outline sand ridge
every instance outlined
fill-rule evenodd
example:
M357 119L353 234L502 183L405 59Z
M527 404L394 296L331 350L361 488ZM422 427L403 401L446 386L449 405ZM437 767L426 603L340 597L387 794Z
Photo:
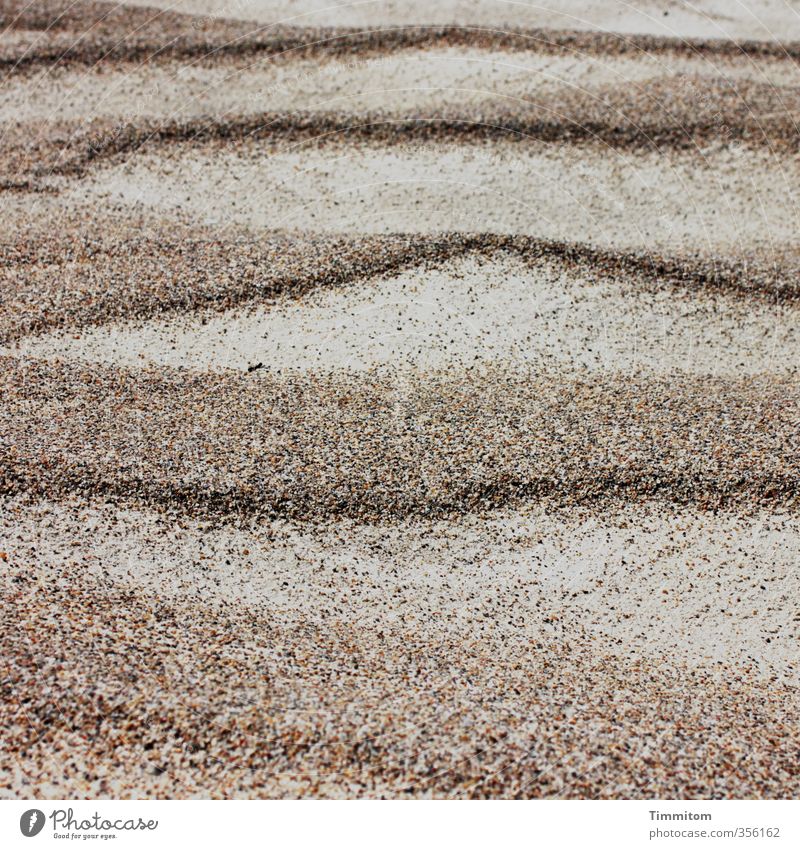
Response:
M157 366L133 371L101 365L3 357L0 362L4 404L0 411L9 450L2 456L2 491L66 495L71 491L114 497L124 503L236 519L236 515L311 519L328 516L347 516L372 521L382 516L446 515L533 500L563 504L661 498L680 504L750 507L762 504L792 507L797 505L798 393L795 379L768 375L736 379L691 376L567 375L494 366L462 372L348 372L271 374L267 370L213 373Z
M683 152L604 152L534 141L467 145L445 141L434 145L422 141L400 145L365 144L355 155L351 144L317 147L312 143L273 149L258 141L247 141L237 150L191 150L184 145L169 156L141 151L127 163L111 165L66 191L70 202L126 205L194 216L200 224L215 226L234 224L257 232L273 228L334 233L438 233L450 230L504 234L521 234L623 250L742 255L758 251L768 254L795 246L798 188L798 173L793 160L768 151L721 147ZM238 189L246 182L250 190L244 198Z
M189 0L172 9L52 0L6 0L0 17L0 302L0 633L5 657L0 692L0 796L6 798L786 798L800 793L798 702L798 259L796 224L799 30L785 3L567 2L557 4L360 2L321 12L315 0L239 4Z
M26 705L25 716L5 711L1 752L24 745L25 759L0 759L0 776L48 798L76 786L88 795L315 797L367 796L460 798L606 795L645 798L664 785L674 792L784 794L794 788L795 698L785 671L797 660L791 649L798 624L784 604L796 591L796 520L769 514L743 518L633 507L604 517L551 515L537 509L495 515L488 523L468 516L453 522L394 527L335 524L318 530L284 523L221 529L73 501L59 504L3 500L4 530L16 547L0 580L18 602L3 623L13 690L30 692L35 675L52 680L47 700ZM115 752L113 763L90 737L77 734L57 704L90 669L94 687L80 689L77 706L85 722L98 724ZM701 765L720 757L736 765L738 779ZM753 576L752 563L770 560L769 571ZM63 776L48 767L48 758L67 764ZM451 707L443 725L436 702ZM223 758L232 747L238 752L233 764Z
M201 317L179 325L173 317L149 322L114 323L76 334L69 331L22 341L15 350L19 355L112 363L129 367L155 363L198 370L249 369L259 364L277 372L339 369L366 370L381 364L421 370L473 367L480 363L502 362L530 368L558 367L562 371L677 372L730 377L762 373L796 373L800 366L800 341L796 328L796 309L711 294L679 298L675 288L655 293L643 287L609 280L598 283L555 259L533 264L513 255L493 254L491 260L470 254L435 269L421 266L354 286L313 291L300 299L290 295L259 309Z

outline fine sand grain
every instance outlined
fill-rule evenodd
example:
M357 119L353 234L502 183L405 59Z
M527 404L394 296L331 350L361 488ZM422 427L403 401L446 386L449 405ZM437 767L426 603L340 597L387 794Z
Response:
M65 193L70 202L96 201L146 207L195 216L199 223L220 226L233 223L251 228L311 229L333 233L435 233L449 230L521 234L626 249L740 254L757 249L769 255L796 244L800 190L800 174L793 161L767 151L719 148L677 154L604 152L586 148L510 141L491 145L427 144L315 148L309 143L290 150L273 150L254 141L235 151L215 151L183 145L167 155L139 153L124 165L108 166Z
M782 0L751 0L745 5L716 0L697 0L690 4L667 0L628 0L621 2L602 0L537 0L529 3L512 0L446 0L433 4L418 0L358 0L348 3L333 3L325 0L166 0L137 0L132 5L156 7L204 16L238 18L272 24L331 26L368 26L453 23L475 26L533 26L557 29L579 29L639 33L684 37L743 38L786 40L800 37L800 22L795 11Z
M0 15L0 798L795 798L799 795L800 555L800 245L797 238L800 17L782 0L464 2L162 1L162 7L65 0L3 0Z
M480 363L503 362L529 367L558 367L563 370L680 372L731 377L762 372L795 374L800 367L800 339L796 308L749 303L727 296L681 297L673 290L657 292L568 272L565 264L546 260L532 267L519 258L496 255L491 261L470 257L453 261L438 270L419 267L369 285L317 291L298 301L289 295L267 308L178 322L168 319L143 324L113 324L77 334L73 331L23 341L16 350L25 356L77 359L132 366L155 363L199 369L246 369L258 364L277 371L341 368L361 370L384 364L417 369L462 368Z

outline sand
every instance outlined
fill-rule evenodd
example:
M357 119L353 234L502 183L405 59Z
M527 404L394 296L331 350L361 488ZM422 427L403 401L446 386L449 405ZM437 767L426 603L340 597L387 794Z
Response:
M323 0L164 0L156 2L146 1L143 5L205 16L217 16L270 23L336 26L366 26L456 23L463 25L519 26L523 25L562 29L610 30L616 32L645 33L683 37L746 38L786 40L800 36L800 23L795 12L780 0L759 0L744 5L726 3L721 0L704 0L687 5L673 0L637 0L633 2L603 2L599 0L538 0L530 3L501 0L448 0L433 5L417 0L367 0L359 2L333 4Z
M70 787L90 796L147 794L234 796L473 796L518 795L647 797L665 785L675 792L761 793L792 788L791 725L779 716L788 683L796 682L796 621L785 602L798 592L795 562L800 538L796 520L765 513L746 520L684 511L630 509L604 517L556 517L535 509L444 523L386 527L336 524L319 531L282 522L249 530L215 529L102 506L5 501L3 515L15 548L3 580L18 602L4 642L18 663L12 681L27 682L33 659L55 649L53 661L39 660L37 676L53 675L49 708L29 707L19 731L29 737L28 756L1 774L35 796L57 796ZM57 704L89 673L93 684L80 698L81 719L114 743L114 761L57 715ZM709 757L730 760L745 778L734 785L700 764ZM767 762L747 735L770 739ZM752 563L767 561L771 566L754 579Z
M140 152L123 165L107 166L65 193L69 201L131 205L193 215L199 223L220 226L234 224L252 229L292 229L334 233L433 233L447 231L518 233L616 248L674 252L739 253L758 249L769 255L795 244L800 180L792 160L770 152L741 148L707 149L682 154L601 152L582 147L512 142L465 146L453 143L328 148L318 151L308 144L273 151L254 141L240 150L207 152L184 145L165 154Z
M0 457L0 484L5 492L63 496L74 491L114 498L118 502L233 521L283 516L312 521L342 515L367 521L414 516L444 516L534 501L562 506L657 499L712 508L795 507L800 407L796 382L789 376L762 375L732 379L708 376L611 373L600 375L489 364L466 370L417 372L395 369L358 373L336 371L282 374L270 369L210 372L154 366L134 369L11 357L0 360L4 404L0 416L9 450Z
M643 53L619 57L597 56L577 51L562 55L449 47L420 50L410 49L387 55L323 61L303 59L290 54L282 59L255 57L218 66L174 61L153 67L131 63L110 70L103 67L76 68L66 67L6 80L0 93L0 121L64 120L109 117L127 121L140 116L162 120L217 115L251 114L271 110L381 110L400 115L416 110L435 111L447 107L489 107L500 102L518 108L546 94L558 97L558 89L592 91L601 98L605 87L637 85L652 80L687 77L697 85L697 76L733 81L748 80L774 86L797 86L798 74L795 61L775 59L755 63L744 57L707 57L689 54L658 55Z
M153 513L56 503L23 504L7 499L4 535L18 535L17 556L36 550L38 581L52 581L59 562L79 559L87 577L174 603L191 599L214 608L236 603L321 618L333 597L350 596L344 615L358 626L383 627L404 621L425 629L430 610L440 611L442 630L478 629L492 621L511 638L535 640L549 618L563 618L569 630L584 630L606 640L611 654L643 656L659 651L694 666L713 665L720 661L755 664L767 673L796 683L800 669L793 646L800 624L785 602L800 590L794 563L800 551L800 527L795 516L763 513L746 518L687 510L625 507L602 516L554 514L531 505L523 510L501 511L480 521L470 515L446 522L402 523L387 526L337 522L320 529L279 521L252 528L205 528L199 523L161 521ZM768 572L757 578L749 570L753 559L771 562ZM508 620L495 611L513 608L515 616ZM641 530L633 541L629 529L632 524Z
M798 709L800 421L797 219L798 16L783 2L500 3L361 3L185 1L172 11L61 0L8 1L0 12L0 194L0 632L4 661L0 691L0 798L796 798L800 792Z
M800 349L795 308L746 303L732 296L680 297L673 291L653 292L631 284L599 283L568 270L564 263L543 262L532 268L519 258L496 255L491 261L470 257L452 261L439 270L418 268L361 286L317 291L300 300L290 296L254 311L234 311L181 323L174 319L103 326L77 334L72 331L24 339L16 350L20 355L111 363L129 368L152 363L206 370L246 369L259 363L279 372L336 369L366 370L383 364L421 370L471 367L478 363L503 362L530 368L558 366L561 370L705 374L730 377L763 372L795 374L800 366Z

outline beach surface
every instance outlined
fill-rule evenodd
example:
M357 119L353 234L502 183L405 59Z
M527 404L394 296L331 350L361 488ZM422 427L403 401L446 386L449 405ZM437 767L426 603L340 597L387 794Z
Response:
M0 8L0 642L0 798L796 798L800 791L800 381L800 246L797 240L800 19L787 3L651 3L367 2L334 7L318 2L24 3L8 0Z

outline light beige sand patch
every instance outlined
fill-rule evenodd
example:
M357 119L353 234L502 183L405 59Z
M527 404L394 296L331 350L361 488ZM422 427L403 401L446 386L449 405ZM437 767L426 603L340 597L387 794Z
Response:
M795 158L738 147L686 152L633 153L533 142L499 142L492 145L446 143L381 146L337 145L316 149L306 142L285 150L272 150L262 143L244 143L235 148L212 150L183 145L131 155L127 162L99 169L66 192L67 201L138 205L176 214L188 214L212 225L236 224L259 229L295 229L350 233L470 231L510 232L625 249L673 252L769 251L797 243L800 175Z
M367 369L384 364L415 368L469 367L481 362L500 361L522 366L615 371L685 372L729 376L767 372L795 372L800 366L800 337L795 310L711 295L698 298L669 288L659 293L581 278L552 262L530 268L517 259L500 257L490 262L469 258L450 263L440 270L414 269L392 278L335 290L318 290L300 301L285 298L272 307L200 318L120 324L23 340L16 349L27 356L69 358L131 366L152 363L201 369L243 369L256 364L280 371L339 368Z
M565 29L590 29L687 37L782 39L799 38L800 24L796 11L781 0L751 0L747 3L732 3L725 0L695 0L690 4L669 0L537 0L442 0L435 4L414 0L356 0L350 3L331 0L132 0L131 5L154 6L181 12L274 23L327 26L371 26L388 24L453 23L474 25L547 27Z
M798 84L800 75L794 62L773 60L759 61L661 55L596 56L575 54L556 56L528 53L449 48L425 50L409 50L384 56L325 61L253 59L243 64L210 67L194 62L175 62L163 65L125 65L116 67L58 68L6 80L0 88L0 121L58 120L115 117L130 121L140 118L172 119L245 114L286 109L351 111L380 110L401 114L487 104L515 108L562 87L572 92L607 86L624 86L681 74L694 77L701 74L733 80L746 79L778 85Z
M165 600L194 598L211 609L232 604L240 613L270 610L286 618L327 618L334 604L346 622L377 629L403 623L432 644L445 632L479 640L484 630L507 635L514 645L553 634L553 621L565 629L564 639L585 630L598 637L597 647L628 657L669 656L673 661L712 665L718 660L754 666L785 679L797 678L799 624L790 600L800 593L800 576L795 566L800 553L800 525L796 518L761 514L748 519L681 510L632 506L613 515L558 517L533 506L524 511L503 511L490 518L460 517L450 522L419 522L377 527L341 522L321 530L282 523L260 525L254 529L208 528L193 522L173 526L150 513L46 503L21 509L9 501L2 513L10 565L27 562L40 580L47 581L69 563L80 563L89 578Z
M0 30L0 46L5 47L9 47L24 44L32 45L46 37L41 30L35 30L20 28L9 29ZM9 79L3 79L3 89L9 85Z

